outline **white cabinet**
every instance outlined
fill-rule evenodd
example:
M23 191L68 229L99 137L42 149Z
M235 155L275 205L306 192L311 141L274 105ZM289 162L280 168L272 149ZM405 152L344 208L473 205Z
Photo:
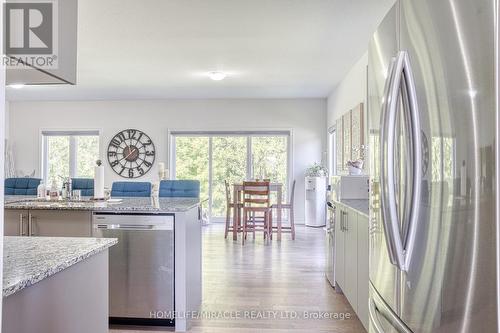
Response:
M336 214L335 219L335 277L337 290L343 292L364 326L368 329L368 294L369 280L368 273L369 269L368 264L368 217L340 203L335 203Z
M357 293L358 285L357 281L358 265L357 255L358 253L357 249L358 245L357 238L357 220L358 214L354 211L350 209L346 209L343 221L344 223L345 245L345 282L343 290L346 296L354 309L357 310L358 297Z
M345 284L345 235L343 229L343 219L345 212L344 206L339 204L335 204L335 249L334 253L335 261L335 275L336 287L337 291L344 288Z
M358 245L357 249L358 253L357 270L358 277L357 282L357 294L358 298L357 303L357 313L365 328L368 328L369 322L368 302L369 298L369 220L367 216L358 213L357 225Z

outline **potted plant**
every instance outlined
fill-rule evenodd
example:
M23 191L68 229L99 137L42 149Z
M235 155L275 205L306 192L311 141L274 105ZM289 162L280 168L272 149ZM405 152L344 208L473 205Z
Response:
M316 162L311 166L306 169L305 177L326 177L328 174L328 170L323 166Z

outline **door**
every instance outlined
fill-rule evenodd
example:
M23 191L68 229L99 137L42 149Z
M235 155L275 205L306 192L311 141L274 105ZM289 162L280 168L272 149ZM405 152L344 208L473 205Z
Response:
M358 275L357 273L358 269L357 264L358 260L357 223L357 213L350 209L347 208L343 211L344 215L343 222L344 226L345 242L345 277L344 288L343 290L350 303L357 313L357 294L358 292L357 287Z
M414 248L408 270L402 273L401 317L413 332L497 332L496 282L495 209L495 55L494 51L496 2L492 0L419 1L401 0L401 50L407 52L414 79L422 137L422 151L415 156L422 159L422 188Z
M383 147L380 141L382 108L385 101L385 96L391 77L391 63L398 50L398 9L397 4L386 16L370 43L369 48L368 81L368 99L370 162L370 208L371 212L370 229L370 279L374 287L391 309L397 313L398 306L397 295L398 276L396 267L392 265L389 257L381 208L381 192L380 188L381 176L380 162L382 157L380 153Z
M5 209L4 212L4 236L26 236L28 232L28 227L27 223L28 219L28 210L17 210Z
M345 288L345 237L343 225L343 215L345 210L343 206L339 204L335 204L335 269L335 275L336 285L340 286L341 289ZM339 290L336 291L340 292Z

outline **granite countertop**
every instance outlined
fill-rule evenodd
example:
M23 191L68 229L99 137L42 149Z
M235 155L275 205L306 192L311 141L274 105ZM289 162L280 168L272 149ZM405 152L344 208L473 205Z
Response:
M55 201L42 200L32 197L27 197L17 198L14 196L5 197L5 209L29 209L52 210L83 210L113 212L156 212L161 213L174 212L183 212L199 205L200 200L196 198L189 198L173 197L169 198L141 197L134 198L130 197L126 198L112 198L122 200L120 202L98 201L91 201L88 197L78 201L63 200Z
M55 237L12 237L4 236L3 271L3 297L9 296L17 292L78 263L98 253L103 251L117 243L117 238L77 238Z
M336 201L355 210L364 215L369 216L369 200L367 199L341 199L343 200L338 200Z

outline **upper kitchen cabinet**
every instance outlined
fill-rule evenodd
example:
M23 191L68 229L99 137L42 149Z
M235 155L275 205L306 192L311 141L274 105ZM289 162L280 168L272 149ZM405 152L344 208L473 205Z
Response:
M77 51L77 0L51 1L50 0L38 3L20 3L7 0L5 12L7 30L4 52L8 58L6 77L7 84L45 85L66 84L76 85Z

